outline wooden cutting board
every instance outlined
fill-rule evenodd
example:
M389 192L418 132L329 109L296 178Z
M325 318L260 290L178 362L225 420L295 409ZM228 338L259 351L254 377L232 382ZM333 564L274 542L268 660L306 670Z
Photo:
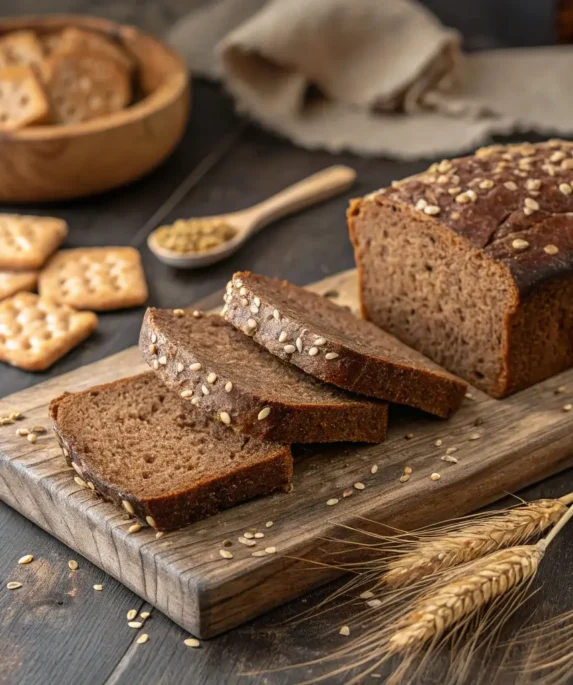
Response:
M373 526L359 516L408 529L466 513L573 464L573 414L562 410L573 395L573 369L500 402L475 391L452 420L441 421L410 410L392 408L388 442L372 446L344 444L305 448L295 463L294 490L249 502L157 540L149 527L129 535L124 513L76 484L51 433L32 444L15 434L15 426L0 427L0 497L8 504L109 573L190 632L202 638L211 637L240 624L335 577L339 571L313 566L299 557L325 558L325 536L349 537L349 532L338 524ZM0 401L0 416L18 410L26 416L19 426L48 425L48 402L63 391L76 391L146 369L135 347L116 355L15 394ZM348 271L314 285L311 289L332 295L339 304L357 306L355 271ZM237 538L253 527L265 535L253 548L238 544ZM457 446L457 465L439 460L449 446ZM225 560L219 554L224 539L232 540L233 559ZM278 553L253 558L253 550L275 547ZM406 465L414 470L408 483L398 481ZM353 495L343 499L342 492L350 486ZM340 499L334 507L325 505L330 498ZM363 490L351 488L358 481L367 486ZM441 473L441 480L431 481L430 474ZM558 386L566 386L566 392L556 393Z

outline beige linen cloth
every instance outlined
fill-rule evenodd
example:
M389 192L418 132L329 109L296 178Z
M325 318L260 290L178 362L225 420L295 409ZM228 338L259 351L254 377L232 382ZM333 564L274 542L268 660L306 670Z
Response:
M414 0L215 0L195 10L173 27L169 40L182 53L194 73L221 80L235 99L238 111L305 148L322 148L336 153L345 150L367 155L384 155L404 160L461 153L488 141L492 134L534 130L546 135L573 134L573 48L565 46L498 50L463 55L458 33L443 26L428 10Z

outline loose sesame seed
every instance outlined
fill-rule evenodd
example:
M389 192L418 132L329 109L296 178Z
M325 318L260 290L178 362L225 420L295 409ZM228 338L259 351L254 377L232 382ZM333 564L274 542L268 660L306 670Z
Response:
M32 432L42 434L47 432L47 430L44 426L36 425L32 427Z
M149 639L149 635L145 633L143 633L136 639L136 643L138 644L142 644L146 643Z
M378 470L378 466L377 464L373 464L370 470L371 474L376 474Z
M283 347L285 353L290 354L294 353L296 351L296 347L294 345L290 344L286 345Z
M27 441L33 444L37 442L37 435L34 433L29 433L27 436Z
M20 428L16 430L16 434L20 436L25 436L29 435L29 430L25 428Z
M529 246L529 242L525 240L517 238L512 241L512 246L514 250L521 251L526 250Z
M477 440L481 438L481 434L477 433L473 433L468 436L468 440L473 441Z
M276 547L272 546L268 547L266 547L264 551L268 554L274 554L277 552Z
M193 394L193 390L189 389L186 389L180 392L180 396L185 399L191 397Z
M573 409L573 405L571 404L567 404L563 406L563 411L565 412L569 412Z
M103 585L99 584L95 584L94 586L93 584L93 589L96 591L103 591Z
M375 598L366 602L367 605L372 608L376 608L381 606L383 602L379 599Z
M524 203L525 207L530 209L534 211L539 210L539 203L535 200L532 198L529 197L525 198Z
M77 561L75 560L69 560L68 562L68 566L70 570L74 571L78 569L79 567L79 565Z
M138 611L134 609L127 611L127 619L128 621L132 621L137 615Z
M9 417L10 419L15 421L20 419L22 416L20 412L14 412L9 415Z
M126 510L129 514L134 514L135 512L133 505L127 500L122 500L122 505Z
M219 552L221 557L225 559L231 559L233 558L233 554L229 551L225 549L221 549Z
M258 417L257 417L259 421L263 420L267 418L271 412L271 408L269 407L265 407L258 413Z
M210 390L203 384L201 387L202 393L206 396L210 394Z
M75 476L74 479L75 483L81 487L85 488L87 485L85 481L81 478L79 476Z
M152 333L151 336L151 343L156 343L157 341L157 335L154 333Z
M140 531L141 529L141 525L138 523L133 523L128 529L128 533L135 533Z
M325 354L325 359L328 360L333 360L339 357L339 354L335 352L329 352Z
M247 531L244 533L244 537L248 539L253 539L254 537L254 532L252 531Z
M195 405L193 406L198 406L199 404L199 399L197 397L193 397L192 401L191 399L191 404Z
M149 348L149 352L151 355L155 355L157 353L157 349L156 345L152 344L150 344L148 350Z
M225 385L225 390L228 394L229 393L232 391L233 387L233 383L230 381L228 381Z
M153 369L157 371L159 368L159 362L156 358L154 361L153 359L152 365Z
M472 393L468 392L466 392L464 396L465 396L465 398L469 400L473 400L475 399Z
M508 181L503 184L505 188L512 191L516 191L518 187L516 183L512 181Z
M128 626L133 629L140 629L143 625L143 623L139 621L130 621L129 623L128 621Z
M214 384L216 381L218 377L215 373L212 372L208 374L207 378L207 382L210 384Z
M440 480L441 477L439 473L432 473L430 477L431 480L434 481Z
M350 628L347 626L345 625L341 627L339 631L339 634L345 636L349 636L350 634Z
M189 367L191 371L199 371L202 367L201 363L197 362L193 363Z
M413 469L409 466L405 466L403 470L405 474L411 474L413 471Z
M253 539L248 539L242 536L238 538L238 542L246 546L250 546L251 547L257 544L256 543Z
M457 458L450 455L445 455L440 458L440 459L445 462L454 463L458 463L458 459Z
M339 500L336 498L332 498L328 500L327 499L326 505L329 506L333 506L337 504L338 504Z
M342 494L342 497L345 498L349 497L353 495L353 490L350 488L348 488L344 490Z
M260 539L264 538L264 533L260 532L256 532L254 535L255 540L256 539Z
M156 539L158 539L164 536L165 533L162 531L157 531L155 535Z
M12 425L14 422L14 420L13 420L8 417L3 417L5 418L0 419L0 425Z
M186 646L196 648L200 647L200 641L195 638L188 638L183 641Z
M220 419L224 424L228 425L231 423L231 419L230 415L226 412L225 411L221 411L219 417L220 415Z
M152 516L148 515L147 515L145 519L147 523L150 527L156 527L156 522L154 518Z
M241 287L239 291L239 294L244 297L245 296L248 294L247 288L243 287Z
M425 214L434 216L440 214L441 210L439 206L435 205L428 205L423 210Z
M555 255L559 253L559 249L556 245L552 244L549 244L544 247L544 252L549 255Z
M251 329L255 329L257 327L257 323L254 319L250 318L249 318L247 322L247 327Z
M405 436L405 439L410 440L414 438L414 434L412 433L410 433Z
M6 586L8 590L14 590L22 587L22 583L14 581L10 581L12 582L8 582Z
M364 599L369 599L373 597L374 597L374 593L371 591L363 591L359 596L359 598Z
M438 447L442 446L443 442L441 439L437 439L434 444Z
M19 559L17 563L20 565L24 565L28 564L32 562L34 558L32 554L28 554L23 556Z
M316 356L318 353L318 347L311 347L308 351L309 356Z
M272 527L274 524L274 522L272 521L268 521L265 523L265 527L268 528Z
M260 557L267 556L267 552L264 550L257 550L251 554L251 556L256 557Z
M404 483L409 481L410 477L410 475L408 474L404 474L399 478L400 482Z
M325 345L326 343L326 339L322 337L318 337L314 342L314 345L319 347Z
M556 388L554 392L556 394L561 394L565 392L566 392L566 386L560 386Z
M353 487L358 490L364 490L366 486L361 482L357 482L355 483L354 483Z
M454 446L453 446L446 448L446 454L448 454L448 455L456 452L457 450L458 452L458 448Z
M279 319L280 321L280 314L278 310L276 309L274 309L273 314L274 319L278 321Z

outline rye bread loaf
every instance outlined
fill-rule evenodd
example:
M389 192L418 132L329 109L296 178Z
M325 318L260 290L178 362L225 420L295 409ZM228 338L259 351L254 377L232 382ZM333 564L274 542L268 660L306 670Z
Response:
M556 140L538 144L483 147L475 155L433 164L425 173L410 177L352 203L347 215L358 268L363 315L492 396L500 398L573 366L573 143Z
M235 273L228 287L226 297L225 318L275 355L311 375L324 381L357 393L415 407L444 418L449 416L460 406L466 390L465 384L395 338L372 324L357 317L346 309L317 294L286 282L244 272Z
M278 442L294 443L356 441L377 443L385 440L387 420L387 404L356 397L334 387L323 384L271 355L220 317L180 310L165 310L150 308L146 313L140 335L140 349L144 358L153 368L166 385L176 390L185 401L190 411L203 412L214 422L222 423L241 433Z
M77 483L83 484L158 530L174 530L256 496L287 488L292 474L292 458L289 447L244 436L225 430L199 413L191 413L177 395L168 390L154 373L148 372L140 375L93 387L83 392L62 395L51 402L50 409L56 435L68 462L78 472Z

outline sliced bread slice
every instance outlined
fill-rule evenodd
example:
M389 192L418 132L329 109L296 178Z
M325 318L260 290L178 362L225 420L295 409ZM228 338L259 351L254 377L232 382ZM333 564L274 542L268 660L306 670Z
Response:
M176 389L191 411L195 407L216 422L223 423L244 434L285 443L334 442L344 441L381 442L385 439L387 420L387 404L360 398L320 382L276 358L220 317L180 310L165 310L150 308L145 315L140 337L140 348L144 358L169 387Z
M238 435L219 426L200 413L190 413L176 394L169 391L154 373L149 372L72 394L65 394L53 400L49 407L55 431L67 461L77 472L76 482L90 488L158 530L163 531L177 529L248 499L288 487L292 474L292 456L289 447Z
M255 275L248 272L240 272L235 274L227 289L225 319L281 359L324 381L354 392L421 409L445 419L459 408L467 388L465 383L373 324L358 318L346 309L317 294L281 280Z

